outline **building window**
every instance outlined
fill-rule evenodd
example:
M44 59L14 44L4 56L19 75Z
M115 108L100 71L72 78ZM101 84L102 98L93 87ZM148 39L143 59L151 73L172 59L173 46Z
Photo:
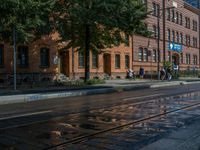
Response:
M153 62L157 62L157 52L154 48L153 52L152 59Z
M130 65L130 59L129 55L125 55L125 67L126 69L130 68L129 63Z
M180 41L182 45L183 43L183 35L184 34L180 33Z
M116 69L120 69L120 54L116 54L115 57L115 67Z
M193 47L197 48L197 38L193 37Z
M138 56L138 60L141 61L143 61L143 49L141 48L139 48Z
M172 31L172 41L175 42L175 31Z
M186 54L186 64L190 64L190 54Z
M4 64L4 46L2 45L0 45L0 66L1 68Z
M130 43L129 42L129 35L127 34L125 34L125 46L127 46L128 47Z
M153 34L154 38L157 38L157 28L154 24L153 29L153 33L154 35Z
M168 41L171 41L171 36L170 29L168 29Z
M168 61L171 62L171 53L172 52L168 51Z
M176 14L176 23L179 24L179 15L177 11Z
M183 18L181 13L180 16L180 25L183 25Z
M193 64L196 65L198 64L197 60L197 56L195 55L193 55Z
M183 53L181 53L180 56L180 61L183 65L184 60L183 62Z
M143 52L143 61L146 62L148 61L148 49L146 47Z
M81 51L79 51L78 54L78 60L79 68L84 68L84 53Z
M43 67L49 67L49 63L50 65L49 60L50 60L49 57L50 57L49 52L49 48L44 48L46 47L40 49L40 66Z
M152 9L153 13L152 15L154 16L157 16L157 12L156 3L153 2L152 6L153 4L153 11Z
M98 54L94 52L92 54L92 68L98 68Z
M167 8L167 20L171 21L170 20L170 8Z
M172 22L175 22L175 12L172 8Z
M197 31L197 21L193 20L193 30L196 31Z
M179 43L179 34L180 33L176 32L176 42Z
M28 67L28 47L26 46L19 46L18 49L18 56L17 54L18 58L18 63L19 67Z

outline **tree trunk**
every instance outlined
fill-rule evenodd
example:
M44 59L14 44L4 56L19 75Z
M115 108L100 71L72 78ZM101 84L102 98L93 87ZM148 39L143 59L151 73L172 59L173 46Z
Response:
M85 29L85 82L89 80L90 78L90 26L86 24Z

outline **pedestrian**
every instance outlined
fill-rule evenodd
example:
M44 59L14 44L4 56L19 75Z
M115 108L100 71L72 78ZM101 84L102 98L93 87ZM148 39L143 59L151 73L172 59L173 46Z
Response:
M160 72L161 80L164 80L166 75L166 72L164 68L162 68L162 70Z
M139 72L140 78L143 79L144 75L144 68L140 67Z
M170 68L167 68L167 77L168 81L170 81L172 77L171 70Z

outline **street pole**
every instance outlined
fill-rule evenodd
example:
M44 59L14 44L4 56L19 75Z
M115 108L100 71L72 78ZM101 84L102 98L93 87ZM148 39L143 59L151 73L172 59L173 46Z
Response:
M157 31L158 29L157 35L158 33L157 38L157 49L158 53L157 51L158 55L157 58L158 56L157 61L158 59L157 66L157 70L158 80L160 80L160 12L159 10L157 17Z
M13 54L13 78L14 90L18 89L16 87L16 27L13 27L13 51L14 49Z
M165 22L166 24L165 15L166 13L164 9L165 7L165 0L162 0L162 4L163 12L162 11L163 15L162 13L163 21L163 33L162 31L163 35L163 62L165 62L166 58L166 45L165 34L166 36L165 31L166 26Z

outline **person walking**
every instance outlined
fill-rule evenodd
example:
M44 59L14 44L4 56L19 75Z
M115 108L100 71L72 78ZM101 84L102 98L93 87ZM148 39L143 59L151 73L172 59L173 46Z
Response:
M144 77L144 68L140 67L139 72L140 78L143 79Z
M166 76L166 72L164 68L162 68L161 72L160 70L161 80L164 80Z

